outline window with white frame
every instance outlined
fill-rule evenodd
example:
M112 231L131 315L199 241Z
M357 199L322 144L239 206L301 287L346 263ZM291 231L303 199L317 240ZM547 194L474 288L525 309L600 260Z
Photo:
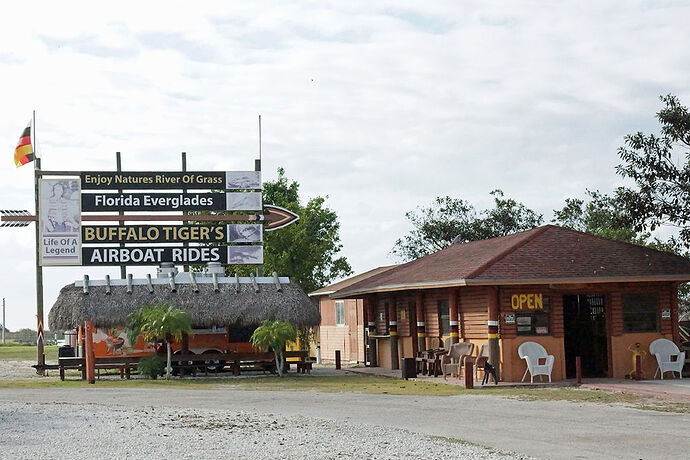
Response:
M335 301L335 322L337 326L341 326L345 325L345 305L344 301Z

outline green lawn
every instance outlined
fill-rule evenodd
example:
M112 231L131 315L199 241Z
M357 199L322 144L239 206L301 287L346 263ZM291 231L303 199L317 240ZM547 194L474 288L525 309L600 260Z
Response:
M678 402L646 398L629 394L579 389L572 387L550 388L497 388L468 390L461 386L422 382L407 381L386 377L352 374L332 376L289 375L282 378L274 376L239 378L228 377L220 378L174 378L170 381L137 379L126 380L110 377L91 385L79 379L78 374L71 375L67 381L60 381L53 370L52 376L47 378L0 380L0 388L85 388L89 387L122 388L167 388L195 390L200 389L224 389L278 391L312 391L328 393L359 393L389 395L430 396L483 395L531 400L570 401L581 403L620 404L640 409L669 412L690 413L690 404Z
M36 362L37 356L36 346L8 345L0 345L0 361L4 360L5 361L12 360L19 361L24 360ZM46 357L46 361L57 361L57 351L59 347L55 346L46 346L44 350Z

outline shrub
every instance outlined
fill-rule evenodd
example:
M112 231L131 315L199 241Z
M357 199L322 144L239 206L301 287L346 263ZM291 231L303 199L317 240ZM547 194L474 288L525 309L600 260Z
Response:
M160 375L162 375L165 369L165 363L160 357L156 355L152 355L140 359L138 366L139 374L144 375L150 379L156 379Z

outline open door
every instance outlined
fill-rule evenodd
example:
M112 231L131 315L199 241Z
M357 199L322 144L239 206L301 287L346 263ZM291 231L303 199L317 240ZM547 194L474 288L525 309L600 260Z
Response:
M575 357L581 356L583 377L606 377L608 368L608 358L604 295L567 295L563 297L564 315L564 341L566 364L566 378L576 378L576 372Z

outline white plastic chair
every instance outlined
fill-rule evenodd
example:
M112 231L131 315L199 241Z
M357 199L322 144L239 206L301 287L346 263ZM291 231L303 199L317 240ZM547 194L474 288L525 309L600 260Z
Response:
M528 372L530 373L531 383L534 383L534 375L547 375L551 383L551 373L555 359L553 355L549 355L543 346L535 342L523 342L518 349L518 353L521 359L525 359L527 367L522 379L523 383ZM545 364L539 364L540 359L545 359Z
M681 379L682 379L682 371L685 359L685 352L681 352L677 346L671 341L667 339L661 338L653 341L650 345L649 349L651 354L655 356L657 361L658 366L653 378L656 378L657 373L661 372L661 377L662 381L665 372L678 372ZM672 361L672 357L676 357L675 361Z

